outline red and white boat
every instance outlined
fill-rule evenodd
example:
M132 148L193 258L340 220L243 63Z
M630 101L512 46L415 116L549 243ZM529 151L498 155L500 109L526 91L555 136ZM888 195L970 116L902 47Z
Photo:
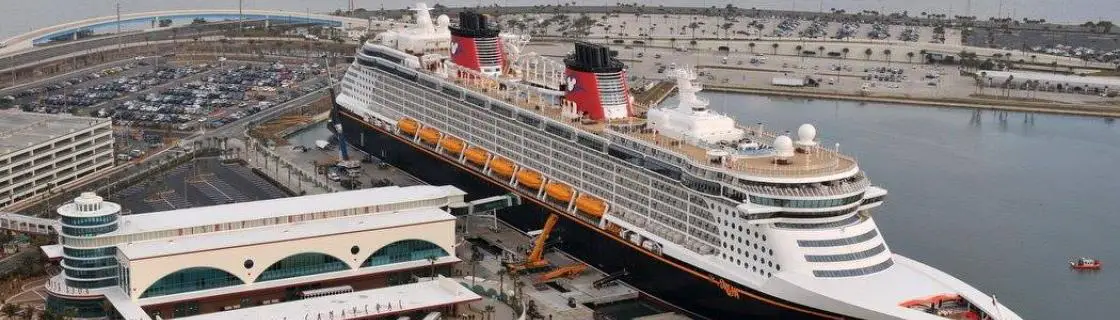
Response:
M1069 261L1070 267L1077 270L1099 270L1101 267L1101 261L1094 259L1085 257L1081 257L1074 260Z

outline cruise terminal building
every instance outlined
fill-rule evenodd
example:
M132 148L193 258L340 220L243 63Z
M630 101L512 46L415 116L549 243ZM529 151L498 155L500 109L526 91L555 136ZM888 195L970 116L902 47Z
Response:
M452 280L440 277L419 283L417 279L448 271L459 259L453 254L455 219L448 211L449 206L462 203L465 193L452 186L414 186L370 189L121 216L121 206L88 192L57 209L60 219L59 244L42 247L49 258L58 262L62 272L48 280L48 309L61 313L76 313L80 318L163 319L196 317L200 319L331 319L368 319L453 312L456 305L482 298ZM103 310L107 302L115 310Z

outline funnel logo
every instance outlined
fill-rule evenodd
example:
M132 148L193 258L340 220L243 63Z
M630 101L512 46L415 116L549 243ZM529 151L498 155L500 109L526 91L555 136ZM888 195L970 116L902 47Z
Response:
M453 41L450 45L450 50L452 55L457 55L459 47L459 43L457 41Z
M576 91L577 87L577 78L569 75L566 80L567 82L567 88L569 92L573 92Z

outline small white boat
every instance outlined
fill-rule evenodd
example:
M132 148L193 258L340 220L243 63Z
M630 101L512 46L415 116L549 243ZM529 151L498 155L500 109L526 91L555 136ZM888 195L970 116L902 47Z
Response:
M328 141L324 140L317 140L316 139L315 144L319 149L326 150L328 150L330 145L330 144Z

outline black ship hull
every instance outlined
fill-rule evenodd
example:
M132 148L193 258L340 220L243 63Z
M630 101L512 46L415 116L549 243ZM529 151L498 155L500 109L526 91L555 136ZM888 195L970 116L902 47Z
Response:
M731 285L748 294L739 294L735 297L728 293L729 288L718 285L720 279L700 269L668 257L655 257L608 233L567 219L561 219L551 235L559 240L558 248L609 274L626 268L629 274L621 280L650 295L689 312L694 316L712 319L852 319L847 317L781 300L749 288ZM505 194L515 190L491 177L485 176L453 160L363 121L356 115L343 111L338 120L342 122L344 136L350 144L433 185L453 185L467 192L470 200ZM526 200L523 205L498 211L499 219L523 231L538 230L553 210L541 203ZM533 197L522 194L523 199Z

